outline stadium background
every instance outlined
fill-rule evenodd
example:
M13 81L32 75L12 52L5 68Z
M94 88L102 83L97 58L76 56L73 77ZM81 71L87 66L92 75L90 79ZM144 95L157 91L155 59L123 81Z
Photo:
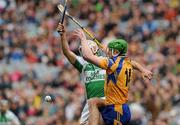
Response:
M57 25L60 19L60 15L56 7L59 0L0 0L0 99L7 99L10 104L10 110L14 112L19 118L23 125L78 125L78 120L84 103L85 95L85 91L80 81L79 74L72 66L63 55L60 46L60 41L59 36L56 30ZM154 76L153 81L143 81L140 74L136 72L134 83L130 89L129 98L129 102L131 106L132 114L131 125L180 125L180 50L180 4L179 0L68 0L68 11L94 34L104 45L113 39L118 38L125 38L129 43L128 55L145 66L153 72ZM79 42L75 41L68 37L71 50L78 54L78 50ZM56 97L54 103L48 103L44 102L44 96L49 93ZM68 34L77 27L69 19L66 23Z

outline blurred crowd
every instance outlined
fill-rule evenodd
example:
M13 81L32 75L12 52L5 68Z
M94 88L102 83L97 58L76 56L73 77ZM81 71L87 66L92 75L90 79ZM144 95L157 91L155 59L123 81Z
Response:
M9 108L18 118L22 125L78 125L78 121L80 116L81 111L85 102L85 90L78 72L68 61L62 53L59 35L56 31L56 28L61 16L56 7L60 0L0 0L0 100L5 99L9 101ZM112 40L118 38L122 38L127 40L129 44L128 53L129 57L140 63L153 72L154 75L151 81L147 80L143 81L139 73L135 72L133 85L130 87L129 102L132 114L132 119L130 125L180 125L180 29L180 0L68 0L68 11L73 16L84 26L94 34L96 38L105 45ZM71 39L68 34L68 39L71 50L78 54L79 41ZM65 23L69 35L77 27L72 21L67 19ZM51 94L53 101L52 103L45 102L44 97Z

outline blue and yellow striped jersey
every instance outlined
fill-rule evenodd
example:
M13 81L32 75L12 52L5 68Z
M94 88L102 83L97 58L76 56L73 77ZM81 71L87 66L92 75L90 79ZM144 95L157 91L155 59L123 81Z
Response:
M133 69L130 59L126 57L122 57L118 56L111 59L103 58L101 62L100 63L100 67L104 69L106 69L106 80L104 90L105 91L106 103L107 105L116 104L123 104L127 102L128 100L128 93L129 85L132 79Z

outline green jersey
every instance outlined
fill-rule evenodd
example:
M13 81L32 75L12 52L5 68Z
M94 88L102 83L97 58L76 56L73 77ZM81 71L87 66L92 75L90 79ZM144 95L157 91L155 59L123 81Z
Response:
M104 86L106 71L98 67L97 66L86 61L81 57L77 56L76 59L76 63L75 61L74 67L81 73L81 77L84 84L85 83L86 92L87 96L87 99L94 97L104 97Z

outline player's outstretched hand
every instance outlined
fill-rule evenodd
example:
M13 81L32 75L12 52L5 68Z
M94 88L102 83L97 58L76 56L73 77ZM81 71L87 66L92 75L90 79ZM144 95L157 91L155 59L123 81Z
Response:
M57 30L57 32L61 35L63 35L65 33L65 29L63 24L59 23L56 30Z
M86 41L86 36L83 31L82 29L78 29L73 32L73 37L79 38L81 41Z
M142 77L145 78L143 79L148 78L150 81L152 78L153 73L150 71L146 69L142 72Z

